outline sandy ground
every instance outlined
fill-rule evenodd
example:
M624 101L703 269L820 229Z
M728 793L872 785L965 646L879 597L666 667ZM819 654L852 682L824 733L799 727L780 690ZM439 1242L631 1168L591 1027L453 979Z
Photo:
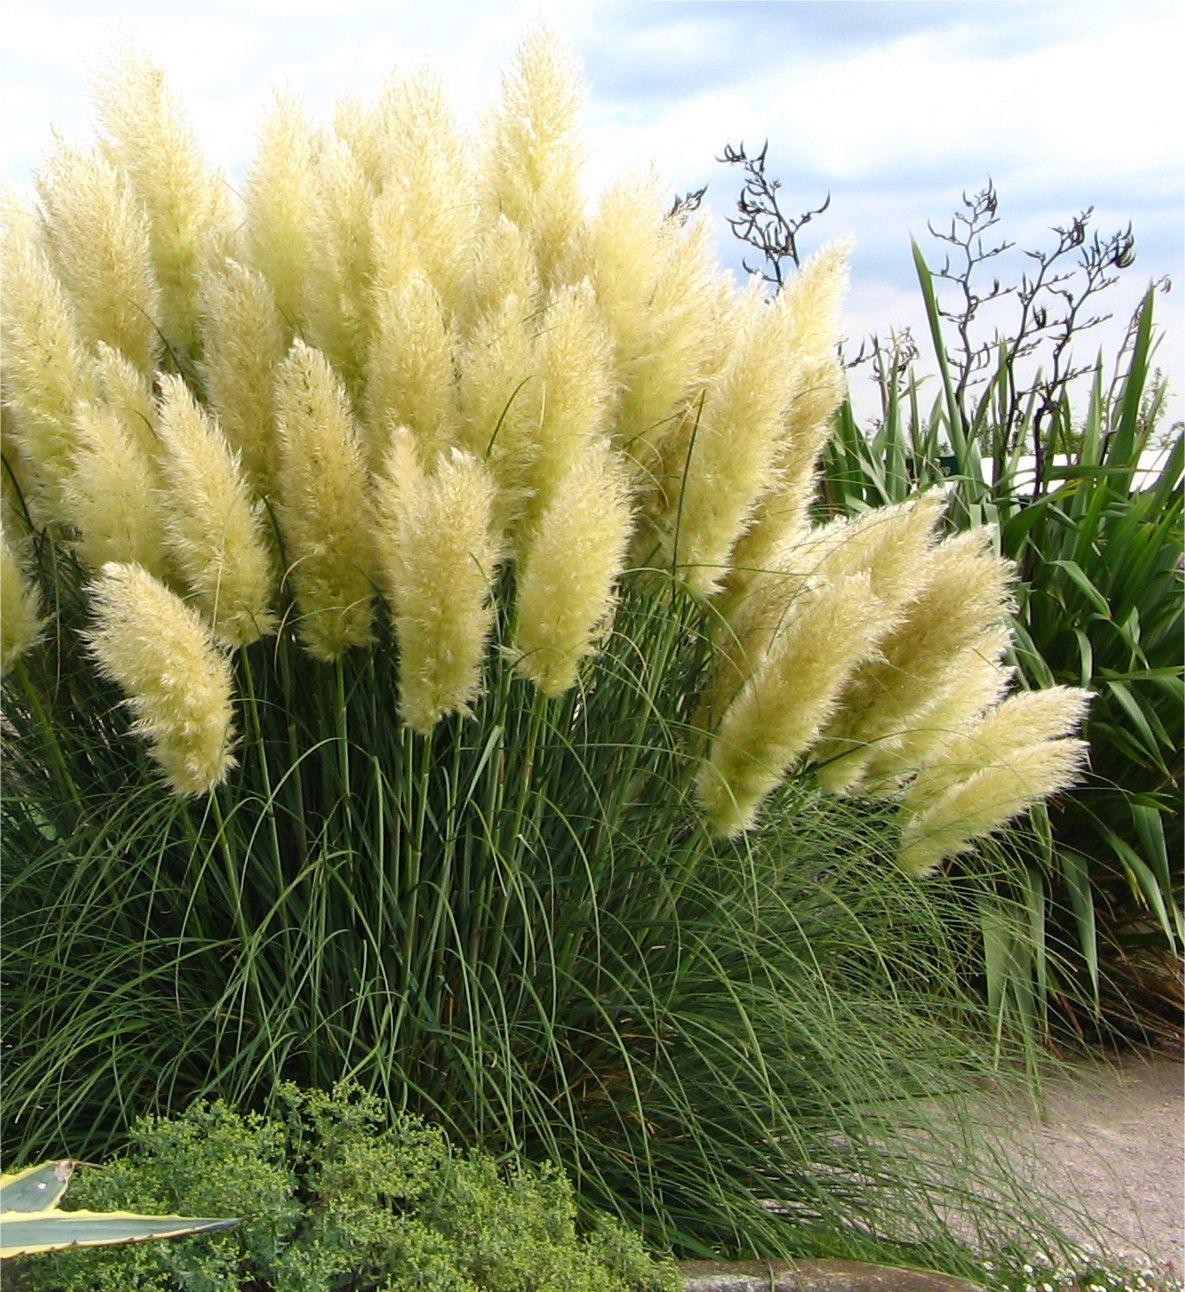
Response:
M1107 1245L1112 1255L1140 1258L1146 1255L1159 1265L1171 1264L1178 1277L1185 1268L1185 1069L1179 1061L1157 1058L1132 1058L1109 1064L1095 1063L1052 1078L1048 1083L1041 1117L1030 1109L1014 1112L1007 1135L1036 1190L1063 1197L1110 1231ZM1065 1229L1080 1236L1071 1216L1065 1218Z

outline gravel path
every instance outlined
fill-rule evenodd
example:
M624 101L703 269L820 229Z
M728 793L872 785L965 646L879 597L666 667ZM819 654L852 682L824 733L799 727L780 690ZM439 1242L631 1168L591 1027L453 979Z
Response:
M1185 1069L1179 1061L1155 1057L1147 1059L1133 1058L1110 1064L1094 1063L1050 1079L1040 1120L1030 1110L1012 1121L1007 1140L1018 1145L1016 1158L1029 1171L1035 1188L1066 1199L1112 1231L1108 1246L1112 1255L1138 1258L1145 1254L1161 1265L1171 1264L1178 1275L1185 1269ZM1073 1232L1073 1222L1067 1218L1066 1228Z

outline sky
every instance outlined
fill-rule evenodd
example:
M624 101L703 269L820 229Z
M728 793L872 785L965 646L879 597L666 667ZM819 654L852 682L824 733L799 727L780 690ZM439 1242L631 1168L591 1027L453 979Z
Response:
M92 126L91 85L126 36L161 64L186 103L200 141L233 182L246 170L257 125L277 87L296 90L315 114L327 115L338 95L373 96L392 71L430 62L439 66L463 116L473 120L497 93L499 76L528 24L541 17L568 39L586 70L587 176L591 198L621 171L657 165L672 194L708 184L705 206L718 226L720 255L739 269L739 253L726 227L740 175L716 161L726 143L769 144L768 171L782 180L783 208L792 213L831 198L830 208L802 233L803 252L841 235L854 235L853 280L844 326L853 348L866 334L910 326L928 358L927 334L908 244L912 233L927 247L927 221L945 226L961 197L992 179L999 197L1000 232L1020 248L1049 247L1052 228L1091 206L1101 233L1133 225L1138 259L1104 300L1116 318L1093 333L1085 357L1112 352L1149 281L1169 276L1173 290L1156 298L1163 338L1157 357L1174 390L1170 416L1183 417L1185 387L1185 136L1178 125L1181 70L1185 65L1185 6L1177 0L747 0L414 0L205 0L191 7L134 0L73 0L11 4L0 24L0 174L22 190L56 129L72 140L85 141ZM859 407L871 399L871 384L857 372L852 391Z

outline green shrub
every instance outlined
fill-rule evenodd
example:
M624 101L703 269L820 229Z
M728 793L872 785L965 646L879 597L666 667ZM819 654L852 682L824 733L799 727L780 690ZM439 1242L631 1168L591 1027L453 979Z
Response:
M244 1286L313 1292L350 1288L510 1289L553 1287L596 1292L664 1292L680 1285L674 1266L651 1260L637 1237L610 1217L599 1216L586 1236L577 1235L574 1193L565 1176L546 1168L515 1167L502 1171L491 1156L455 1152L441 1133L411 1116L388 1116L377 1098L345 1085L322 1094L287 1085L277 1090L272 1115L239 1114L223 1103L197 1105L175 1120L144 1118L131 1129L127 1154L104 1168L81 1173L71 1202L111 1209L212 1205L245 1218L235 1231L210 1240L58 1254L21 1263L28 1288L122 1291L187 1289L232 1292Z

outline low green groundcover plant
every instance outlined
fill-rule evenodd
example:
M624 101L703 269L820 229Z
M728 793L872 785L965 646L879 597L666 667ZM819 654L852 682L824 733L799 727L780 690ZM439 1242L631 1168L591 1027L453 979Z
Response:
M104 90L102 145L91 154L61 144L37 179L38 204L6 220L4 519L5 1140L17 1159L104 1152L140 1113L175 1113L203 1095L273 1113L283 1081L324 1089L350 1075L387 1104L427 1115L460 1142L559 1164L587 1207L614 1210L658 1245L687 1252L914 1254L920 1263L966 1264L944 1216L971 1209L988 1239L1017 1221L1048 1231L955 1118L927 1116L925 1099L990 1074L972 1039L981 1020L954 987L963 929L944 881L924 878L1078 774L1085 692L1072 686L1012 693L1006 661L1015 572L986 526L942 541L940 494L818 528L809 519L816 465L843 383L835 347L846 249L824 250L772 303L718 270L707 225L670 216L655 186L629 178L588 208L579 180L574 79L551 40L531 37L477 148L465 142L431 78L396 79L372 108L346 103L326 130L282 100L267 123L239 205L200 153L155 68L133 58Z
M145 1118L132 1127L126 1155L103 1168L78 1174L71 1202L95 1208L214 1206L243 1218L235 1229L214 1237L26 1258L21 1264L23 1287L33 1290L84 1289L88 1292L234 1292L243 1287L291 1292L386 1289L510 1292L527 1288L560 1288L577 1292L671 1292L680 1285L675 1266L652 1259L634 1234L606 1215L578 1235L573 1188L561 1173L545 1168L516 1166L503 1170L488 1154L455 1152L441 1132L408 1115L389 1117L379 1099L346 1084L327 1094L279 1086L270 1116L238 1113L224 1103L197 1105L173 1120Z

